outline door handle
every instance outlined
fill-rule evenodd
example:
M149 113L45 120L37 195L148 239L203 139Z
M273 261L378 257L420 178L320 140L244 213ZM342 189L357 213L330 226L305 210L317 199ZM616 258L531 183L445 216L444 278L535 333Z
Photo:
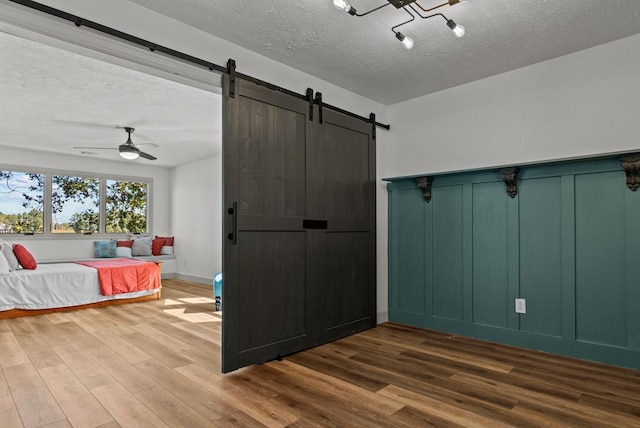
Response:
M232 245L237 245L237 232L238 228L237 221L238 220L237 215L237 202L233 202L232 207L228 209L228 214L232 215L232 232L227 235L227 238L232 241Z
M328 221L326 220L316 220L304 219L303 222L303 228L306 229L327 229L328 227Z

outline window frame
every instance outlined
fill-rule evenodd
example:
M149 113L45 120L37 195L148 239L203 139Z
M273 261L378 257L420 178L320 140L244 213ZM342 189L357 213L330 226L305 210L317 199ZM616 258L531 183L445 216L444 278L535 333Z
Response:
M42 236L46 230L47 225L45 211L46 213L46 191L47 193L46 184L46 174L42 172L35 171L28 168L18 166L12 169L4 168L0 164L0 170L9 172L13 173L26 174L35 174L42 175L44 179L42 190L43 194L42 219L42 223L43 233L32 233L28 232L18 233L4 233L0 235L9 237L14 236ZM2 211L0 208L0 212Z
M0 164L0 170L11 172L38 174L44 175L43 227L43 233L35 234L16 233L2 234L5 239L13 239L17 238L31 240L55 240L86 239L95 240L96 238L109 239L127 238L131 236L145 236L152 235L153 203L153 178L147 177L102 173L94 173L83 171L32 167L16 165ZM63 176L98 179L100 184L99 207L99 231L91 234L79 233L51 233L51 226L53 222L52 209L52 179L54 175ZM129 181L147 184L146 211L146 232L137 234L131 233L106 233L106 180Z

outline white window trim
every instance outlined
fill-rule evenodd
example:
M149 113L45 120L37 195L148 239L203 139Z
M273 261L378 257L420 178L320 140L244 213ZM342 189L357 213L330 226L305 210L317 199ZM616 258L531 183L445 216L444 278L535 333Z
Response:
M106 222L106 180L142 182L147 184L147 208L146 213L147 231L139 236L152 235L153 208L153 178L103 173L93 173L84 171L62 170L43 168L26 167L16 165L0 164L0 170L15 172L41 174L45 175L43 214L43 229L44 233L31 235L18 233L8 234L1 234L9 240L18 237L29 240L36 239L83 239L110 238L114 239L131 237L132 233L95 233L87 235L74 233L57 234L51 233L52 211L52 201L51 197L52 187L51 176L56 175L100 179L100 214L100 231L105 230Z

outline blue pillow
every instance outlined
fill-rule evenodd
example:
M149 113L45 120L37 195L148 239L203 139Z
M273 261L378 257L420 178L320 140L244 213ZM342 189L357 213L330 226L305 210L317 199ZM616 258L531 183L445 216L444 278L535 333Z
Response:
M116 240L110 240L108 241L94 241L94 257L99 258L116 258Z

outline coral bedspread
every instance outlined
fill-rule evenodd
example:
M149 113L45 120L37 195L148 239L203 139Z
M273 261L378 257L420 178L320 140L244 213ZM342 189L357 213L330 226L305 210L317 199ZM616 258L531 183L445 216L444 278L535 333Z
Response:
M125 258L110 259L77 262L75 263L97 269L100 286L102 295L108 296L112 295L137 291L156 289L161 287L161 280L160 269L156 263Z

